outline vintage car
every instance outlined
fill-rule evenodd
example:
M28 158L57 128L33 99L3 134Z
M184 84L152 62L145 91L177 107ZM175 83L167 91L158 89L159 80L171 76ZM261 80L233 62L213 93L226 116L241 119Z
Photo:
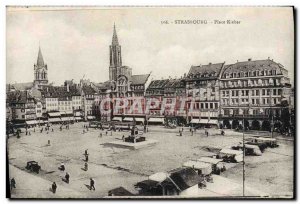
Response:
M37 164L39 163L35 161L28 161L26 167L26 169L32 172L34 172L38 174L41 168L41 166Z

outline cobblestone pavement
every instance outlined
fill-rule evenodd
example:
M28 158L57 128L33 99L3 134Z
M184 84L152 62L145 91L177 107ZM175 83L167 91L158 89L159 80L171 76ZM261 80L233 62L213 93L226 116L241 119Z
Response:
M149 132L144 135L148 138L159 140L156 145L137 150L132 150L111 147L104 145L109 141L120 139L129 132L113 132L111 137L109 132L103 131L90 128L88 132L83 134L83 123L78 123L70 126L69 130L64 129L60 131L58 126L53 126L54 132L40 133L37 127L35 133L31 128L31 136L21 133L21 138L11 137L8 141L10 172L10 177L16 178L17 188L12 190L12 197L64 197L99 198L107 195L108 190L121 186L136 194L133 184L144 179L156 172L169 170L180 167L182 163L190 159L196 159L202 156L208 156L212 154L208 149L219 149L233 145L241 141L241 133L226 131L226 136L221 136L219 130L209 130L209 137L204 136L204 130L198 130L192 135L187 127L184 131L183 136L179 136L178 129L167 129L163 127L149 127ZM293 141L282 141L278 149L269 149L260 157L246 157L246 180L248 185L273 195L278 195L283 192L287 195L291 195L293 187ZM237 183L242 183L241 165L226 164L229 169L222 176L227 177ZM38 161L42 168L40 174L30 173L25 169L26 162L32 160ZM89 171L83 171L84 149L88 149L89 157ZM88 186L90 177L95 180L96 191L89 191ZM54 181L58 184L57 194L50 193L49 188ZM67 171L70 175L70 183L67 184L61 180ZM58 168L62 161L66 167L66 172L61 172ZM46 145L49 139L52 145Z

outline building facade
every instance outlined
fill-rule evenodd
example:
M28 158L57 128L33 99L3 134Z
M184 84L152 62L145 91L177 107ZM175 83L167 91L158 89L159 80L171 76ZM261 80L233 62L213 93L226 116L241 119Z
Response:
M280 116L282 107L281 105L283 101L289 101L289 95L291 88L290 80L287 75L288 71L280 64L269 59L252 61L250 58L248 61L240 62L231 65L227 65L222 72L220 76L220 101L221 105L220 116L220 122L221 126L229 128L236 128L240 125L243 125L248 128L257 129L263 129L268 130L270 126L270 121L274 121L274 118Z

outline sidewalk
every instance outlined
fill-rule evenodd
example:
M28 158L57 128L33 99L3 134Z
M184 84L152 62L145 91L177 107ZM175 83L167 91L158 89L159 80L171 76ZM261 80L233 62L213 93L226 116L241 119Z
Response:
M16 181L16 188L12 190L11 194L11 198L82 198L86 196L87 195L80 192L76 191L72 189L64 187L64 186L57 184L57 190L55 194L53 194L50 190L52 184L53 183L49 181L37 176L36 175L25 172L11 165L9 165L10 175L11 178L14 177Z

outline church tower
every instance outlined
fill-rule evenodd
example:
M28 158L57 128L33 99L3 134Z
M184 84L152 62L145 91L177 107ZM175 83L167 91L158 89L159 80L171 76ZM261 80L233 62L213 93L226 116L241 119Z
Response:
M37 62L38 63L34 64L34 85L38 88L42 85L47 85L48 83L47 66L44 62L44 61L40 47L39 48L38 56L37 61Z
M109 76L109 80L111 80L116 81L118 76L117 75L118 71L122 65L121 47L119 44L117 35L115 26L114 24L113 32L112 43L110 46L110 59Z

